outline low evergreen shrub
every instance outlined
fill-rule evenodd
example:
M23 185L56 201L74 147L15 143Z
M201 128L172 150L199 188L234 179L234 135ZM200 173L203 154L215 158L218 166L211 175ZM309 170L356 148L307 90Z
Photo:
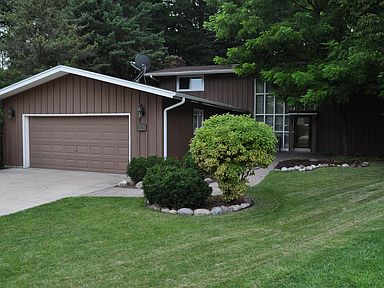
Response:
M192 208L200 207L203 203L211 194L212 190L204 180L199 172L195 169L181 165L183 161L177 161L178 165L164 164L158 164L148 170L143 182L144 195L150 204L157 204L163 207L167 207L173 209L178 209L183 207Z
M130 178L135 182L143 181L144 178L149 168L161 163L164 161L162 157L156 156L150 156L148 157L141 157L133 158L128 165L127 169L127 173Z

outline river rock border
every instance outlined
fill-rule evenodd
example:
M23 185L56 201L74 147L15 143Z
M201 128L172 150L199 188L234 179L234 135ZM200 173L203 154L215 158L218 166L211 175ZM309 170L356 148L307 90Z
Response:
M283 167L280 169L276 169L284 172L293 171L298 171L302 172L307 171L311 171L319 168L332 167L339 167L346 168L351 166L351 165L347 163L339 164L331 164L326 163L322 164L315 164L306 166L302 165L298 165L291 167ZM362 162L359 166L364 167L368 167L370 163L366 162Z
M173 209L170 209L166 207L162 207L156 204L150 205L145 199L146 206L151 209L157 211L164 213L174 214L188 216L216 216L232 212L235 212L249 208L253 205L253 201L251 197L245 196L243 199L244 202L240 204L230 205L223 205L214 207L210 209L202 208L195 209L185 208L181 208L177 210Z

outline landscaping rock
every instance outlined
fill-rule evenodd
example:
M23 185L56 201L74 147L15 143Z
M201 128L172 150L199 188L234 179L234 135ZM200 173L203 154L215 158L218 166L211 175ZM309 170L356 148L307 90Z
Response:
M186 215L191 216L195 213L194 212L192 209L186 208L180 208L182 209L178 209L177 212L180 215Z
M249 203L251 205L253 202L252 198L248 196L244 196L243 200L244 200L245 203Z
M195 211L193 212L195 216L204 216L209 215L211 214L210 210L206 209L195 209L197 210L193 210Z
M214 182L211 178L208 177L203 180L208 184L210 184Z
M170 209L168 208L163 208L162 207L161 212L165 213L169 213L170 211Z
M225 213L230 212L230 211L229 207L223 205L219 207L221 208L223 213Z
M173 209L168 212L171 214L177 214L177 211Z
M287 167L283 167L282 166L281 171L285 171L283 172L288 171L288 168Z
M303 172L306 171L305 168L301 168L297 171Z
M213 207L211 210L211 214L215 216L218 215L223 214L223 211L221 207Z
M343 168L349 167L349 164L345 163L343 164L342 165Z
M217 182L213 182L209 184L209 188L210 187L212 188L212 192L211 195L214 196L218 196L223 195L223 191L219 188L219 186Z
M242 209L248 208L250 205L249 203L243 203L240 205Z
M139 182L134 186L138 189L142 189L143 187L143 182L141 181Z
M153 204L149 207L152 208L153 210L160 211L161 209L161 207L160 206L156 204Z
M231 211L237 211L242 209L240 205L232 205L228 207L230 210Z
M216 187L212 187L212 191L211 195L214 196L218 196L223 195L223 192L220 188Z
M213 182L209 184L209 187L214 188L218 188L219 187L218 182Z
M298 166L294 166L294 168L293 166L294 170L299 170L301 168Z
M126 180L122 180L122 181L118 183L118 187L123 188L129 187L128 186L128 181Z
M361 165L361 167L368 167L369 165L369 163L367 162L362 162Z

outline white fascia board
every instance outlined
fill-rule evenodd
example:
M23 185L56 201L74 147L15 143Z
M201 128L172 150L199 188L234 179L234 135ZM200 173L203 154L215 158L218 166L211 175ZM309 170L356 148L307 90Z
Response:
M168 72L150 72L145 74L145 76L186 76L197 75L216 74L223 74L234 73L234 70L232 69L220 69L216 70L204 70L188 71Z
M0 100L26 90L32 88L68 74L72 74L89 78L125 87L169 98L173 98L175 96L176 92L171 91L155 87L122 79L101 74L67 66L60 65L35 75L11 85L0 90Z

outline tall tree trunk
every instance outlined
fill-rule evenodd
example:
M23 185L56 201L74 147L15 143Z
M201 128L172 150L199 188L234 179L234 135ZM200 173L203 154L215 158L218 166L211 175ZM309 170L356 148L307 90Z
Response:
M348 130L346 110L346 104L342 103L338 105L341 118L341 128L342 146L342 153L343 155L347 155L348 153Z

